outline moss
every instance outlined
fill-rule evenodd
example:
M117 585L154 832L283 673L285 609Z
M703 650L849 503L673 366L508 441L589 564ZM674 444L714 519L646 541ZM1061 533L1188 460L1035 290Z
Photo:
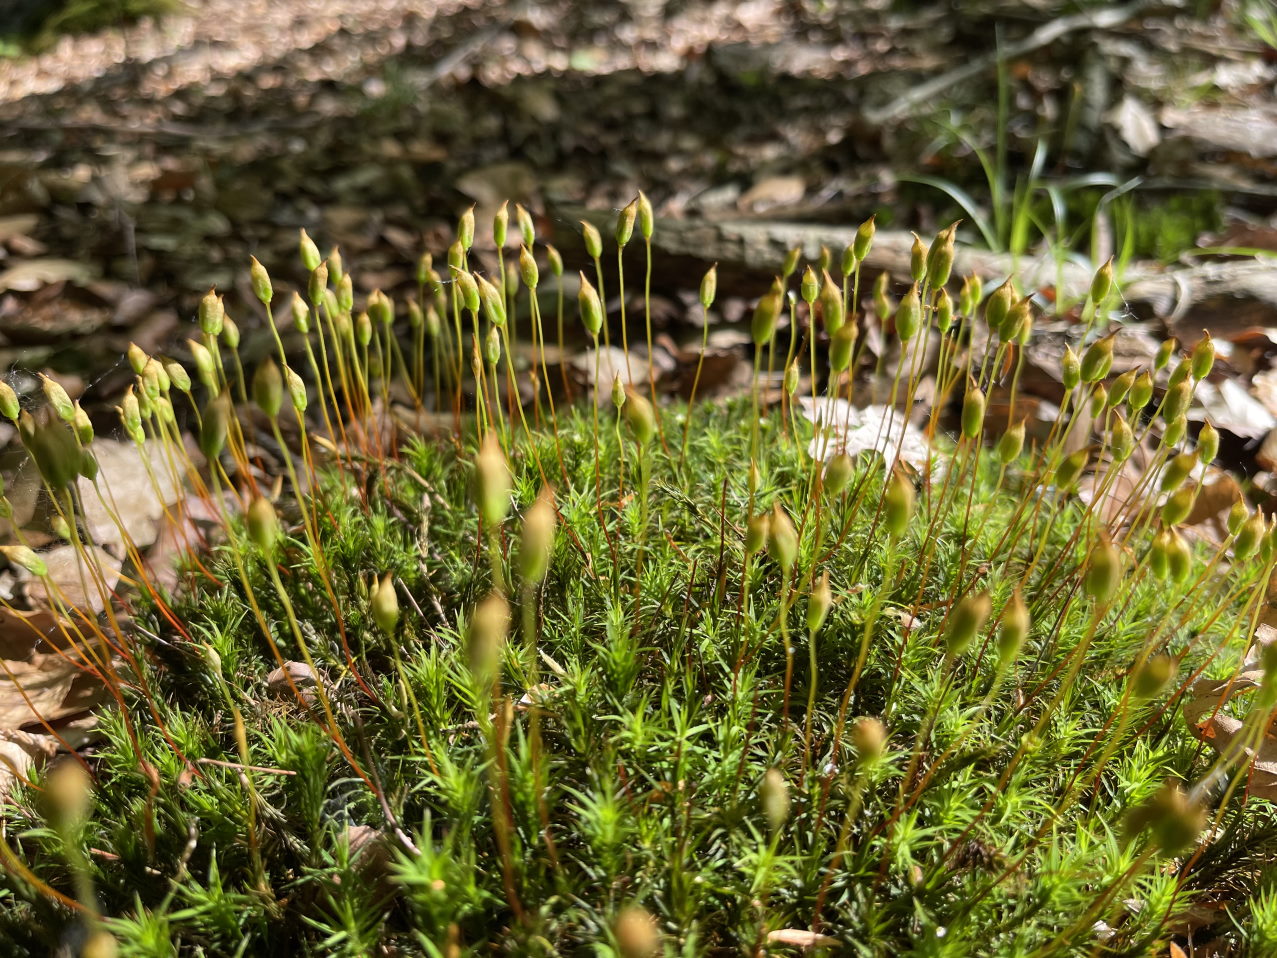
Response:
M1223 224L1221 195L1212 189L1152 198L1143 198L1137 203L1129 221L1135 233L1135 251L1137 255L1150 256L1167 263L1175 261L1181 254L1198 246L1198 238L1203 234L1219 230Z
M655 928L669 950L696 954L753 949L773 931L816 927L844 946L872 953L1018 954L1092 948L1097 920L1115 928L1107 948L1135 953L1171 940L1171 922L1202 887L1155 837L1199 832L1206 809L1165 788L1220 775L1234 786L1214 800L1229 829L1203 838L1215 864L1251 859L1277 838L1254 838L1263 809L1239 801L1246 770L1215 761L1186 730L1176 708L1195 669L1226 674L1236 663L1275 559L1271 533L1258 557L1225 571L1203 549L1186 584L1157 579L1148 555L1157 517L1150 509L1117 527L1077 497L1048 485L1062 455L1058 437L1004 463L976 435L939 439L933 467L887 473L876 453L858 457L837 496L821 488L824 467L807 453L812 426L752 395L718 404L660 406L658 434L640 443L612 407L536 406L497 417L494 368L435 394L475 415L458 433L392 442L372 422L372 397L420 387L430 360L406 334L404 362L388 363L395 324L362 327L341 285L311 313L309 337L280 360L323 355L319 380L348 386L310 391L306 439L253 466L258 492L248 486L238 432L204 431L214 490L234 478L261 523L264 474L279 476L284 540L276 544L229 515L218 544L175 594L140 602L128 641L138 670L120 683L124 708L104 716L91 815L78 832L49 826L29 785L6 807L7 831L37 880L70 895L91 879L107 927L128 953L337 953L485 951L498 943L528 954L628 948ZM0 924L22 948L48 947L68 918L62 907L10 874ZM521 523L545 486L552 486L558 518L545 580L520 580ZM963 358L974 316L960 317L940 354L939 391L1003 365L998 356ZM1151 698L1126 693L1145 658L1166 651L1177 658L1179 678ZM1033 623L1022 647L1000 644L999 621L1018 593ZM237 367L224 343L205 392L239 391ZM813 634L806 615L814 584L827 574L833 606ZM1100 553L1123 562L1112 597L1087 575ZM427 275L421 309L462 308ZM480 433L485 447L486 524L474 502ZM150 429L166 435L162 386L141 414ZM371 615L373 586L394 589L398 614ZM956 607L972 613L961 642L946 641ZM456 347L437 339L439 369L455 369ZM1082 383L1065 409L1087 409L1094 384ZM322 434L337 418L348 424L346 446ZM507 324L530 323L511 302ZM97 849L78 866L71 848ZM484 325L478 308L458 326ZM685 416L693 442L679 451Z

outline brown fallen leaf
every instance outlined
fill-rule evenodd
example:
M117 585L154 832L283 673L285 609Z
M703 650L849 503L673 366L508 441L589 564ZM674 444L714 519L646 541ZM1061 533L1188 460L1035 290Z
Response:
M1195 104L1185 107L1170 105L1162 107L1158 115L1158 121L1175 135L1203 143L1214 149L1229 150L1256 157L1277 156L1277 112L1266 105L1236 107Z
M37 764L45 762L57 752L57 741L51 736L24 732L16 730L0 730L0 797L6 797L13 781L26 777L29 770Z
M69 631L74 642L69 642L62 629L70 625L48 611L28 612L0 609L0 729L20 729L26 726L42 727L42 722L52 723L87 711L102 703L107 697L106 686L96 670L95 659L105 657L99 639L94 649L87 649L74 631Z
M1026 439L1045 442L1059 418L1060 409L1054 402L1022 391L1016 394L1013 402L1009 388L998 387L989 391L986 397L985 435L990 441L995 440L1003 434L1009 424L1024 421L1026 429Z
M219 538L224 531L223 521L213 500L191 496L183 501L180 508L176 510L176 522L163 522L158 537L145 554L146 572L150 583L162 589L172 591L179 582L178 568L180 559L193 549L198 549ZM233 493L223 491L223 512L228 513L235 508ZM129 575L135 574L133 567L128 565Z
M165 508L177 502L184 491L173 475L165 450L152 441L147 443L145 461L135 444L97 438L91 448L98 465L97 489L84 477L77 480L86 531L92 540L117 556L124 554L120 524L139 548L145 548L155 541ZM6 452L1 464L6 480L6 493L14 509L13 520L0 520L0 541L10 541L13 523L33 534L32 524L52 512L37 471L24 450ZM113 511L119 519L119 526L112 518Z
M318 683L316 674L306 663L297 661L286 661L283 667L274 669L267 677L267 686L273 694L284 696L293 696L295 687L297 697L306 706L314 704L317 699L314 690Z
M1245 728L1245 720L1226 713L1224 709L1238 694L1255 690L1260 687L1264 677L1261 661L1264 648L1277 640L1277 628L1261 624L1255 633L1255 640L1242 665L1242 670L1231 678L1221 679L1200 678L1187 688L1183 702L1182 712L1190 732L1219 753L1237 759L1244 757L1250 760L1245 789L1252 796L1277 801L1277 736L1273 736L1271 725L1266 728L1257 745L1251 741L1253 732Z
M16 309L0 307L0 331L15 345L57 347L86 336L102 334L111 318L111 312L108 308L86 304L77 297L64 294L65 286L57 285L43 288ZM103 351L113 351L113 346L103 343ZM65 387L67 381L59 377ZM75 394L68 386L68 392Z
M1119 325L1114 343L1114 359L1111 371L1115 375L1123 373L1131 369L1151 369L1155 363L1155 358L1162 344L1164 337L1162 333L1146 324L1137 323Z
M32 521L40 504L43 493L43 486L33 460L27 455L24 449L15 450L9 449L0 458L0 468L5 480L5 494L13 508L12 518L0 519L0 540L7 543L13 541L13 527L26 528Z
M526 202L538 192L538 179L534 170L526 164L512 159L473 169L457 177L454 184L459 191L472 198L480 209L476 211L477 217L484 221L491 220L492 214L503 200L515 202Z
M680 346L667 334L659 334L657 342L674 363L675 392L683 398L689 398L694 382L699 396L708 397L725 388L748 385L749 365L744 358L743 344L749 341L746 332L737 330L712 330L706 341L702 362L701 339ZM701 375L697 381L698 366Z
M55 755L63 746L78 749L101 738L97 715L86 715L67 722L59 723L56 736L47 733L7 729L0 729L0 800L6 798L14 782L25 777L31 768L41 766Z
M1228 916L1228 907L1225 901L1196 900L1177 912L1165 928L1168 934L1190 938L1205 928L1210 928ZM1172 943L1170 955L1188 958L1187 953Z
M35 214L14 214L16 215L0 216L0 242L6 242L15 237L25 237L37 228L40 218Z
M1255 461L1264 470L1271 471L1277 467L1277 429L1270 430L1255 453Z
M392 847L387 835L377 828L367 825L346 825L345 837L350 849L352 862L365 878L380 876L390 862Z
M882 615L897 619L900 623L902 629L906 632L911 632L919 626L920 620L912 613L902 608L891 606L883 607Z
M1140 491L1140 473L1129 460L1120 466L1117 475L1112 475L1104 469L1088 470L1079 483L1077 493L1079 500L1092 505L1109 530L1115 532L1118 525L1128 523L1136 512L1135 499Z
M1229 432L1242 439L1262 440L1269 431L1277 426L1277 418L1242 385L1230 379L1225 379L1217 384L1205 379L1199 383L1195 395L1197 404L1187 412L1188 420L1196 422L1211 421L1219 430Z
M757 182L738 199L739 209L757 212L762 212L769 209L795 205L801 201L806 191L806 184L801 176L775 176L765 178Z
M112 593L121 578L121 560L99 547L88 549L94 568L90 568L81 553L75 546L66 544L39 553L48 568L48 578L54 585L54 596L51 600L44 579L33 577L23 569L20 573L24 597L33 608L49 609L55 606L54 599L75 608L95 614L104 611L106 603L111 601Z
M180 483L175 479L164 449L154 442L148 442L145 447L146 459L134 443L100 439L93 442L92 451L99 468L97 485L102 491L101 498L87 478L79 479L79 490L88 532L94 541L123 556L123 538L120 532L121 525L138 548L146 548L156 540L165 508L174 504L181 494ZM112 511L119 520L119 526L112 517Z
M1277 366L1256 373L1251 380L1251 392L1270 414L1277 416ZM1265 343L1266 347L1272 348L1273 343Z
M403 404L396 403L391 406L391 418L406 432L415 436L440 437L451 435L454 428L454 419L451 413L440 413L425 409L419 409Z
M1200 484L1193 507L1184 524L1190 526L1206 527L1213 535L1211 540L1217 544L1222 542L1228 537L1227 520L1230 511L1235 504L1243 499L1243 492L1238 482L1230 473L1211 467Z
M600 406L611 405L611 387L614 379L618 374L625 385L646 384L649 376L649 364L637 349L631 349L629 356L619 348L603 346L597 350L587 349L569 361L570 374L579 387L595 393ZM598 386L597 392L589 389L595 381L596 369Z
M39 258L24 261L0 273L0 291L32 292L48 285L62 282L85 283L94 277L94 270L90 265L72 260L53 258Z
M1151 109L1133 96L1125 95L1119 102L1105 117L1128 147L1137 156L1147 156L1161 141L1161 132L1156 118Z
M778 929L769 932L767 938L769 943L782 944L801 948L805 950L817 947L833 947L842 944L839 939L803 929Z
M909 422L904 414L887 406L873 405L860 409L843 399L800 397L799 404L804 417L817 426L817 434L810 444L809 455L825 461L842 452L854 457L863 452L874 451L882 457L888 472L898 459L921 470L931 460L938 458L924 434Z

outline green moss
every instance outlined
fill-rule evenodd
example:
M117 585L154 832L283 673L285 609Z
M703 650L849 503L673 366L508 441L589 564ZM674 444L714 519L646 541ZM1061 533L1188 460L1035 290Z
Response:
M302 502L280 501L287 537L268 557L233 519L222 543L165 606L142 604L131 642L140 673L122 687L125 710L105 714L92 813L80 836L105 922L127 954L424 952L510 950L538 954L617 949L621 912L636 904L652 915L670 954L753 950L772 931L816 927L846 948L868 954L1053 954L1094 948L1097 921L1116 930L1106 949L1137 954L1171 940L1171 924L1204 885L1132 822L1168 782L1245 781L1245 769L1216 763L1183 726L1177 700L1195 669L1233 670L1274 562L1272 548L1224 573L1203 551L1190 586L1156 580L1148 560L1151 519L1109 529L1094 508L1048 483L1062 450L1050 441L1004 468L980 441L939 439L935 467L893 482L915 489L916 508L899 536L884 531L885 468L877 455L861 456L839 496L819 490L808 425L750 399L661 409L670 452L657 437L641 447L603 411L562 406L530 427L473 424L456 435L385 445L373 429L321 465ZM5 812L10 840L39 880L73 895L65 834L45 826L32 786L21 786ZM1230 792L1217 809L1226 830L1205 840L1214 868L1272 853L1277 836L1256 837L1264 806ZM69 916L9 874L0 925L24 949L48 948ZM512 514L497 528L483 528L473 501L478 435L485 427L506 450ZM546 579L538 584L518 581L520 522L548 482L560 513ZM750 517L769 512L793 522L798 548L790 576L764 550L746 557L743 540ZM949 612L960 599L983 592L994 614L960 655L944 653ZM1133 668L1164 650L1179 659L1179 681L1147 702L1126 694ZM1087 598L1086 569L1113 534L1125 566L1112 601ZM1000 662L997 622L1018 589L1034 623L1023 648ZM343 335L344 314L320 322L330 361L375 368L376 352ZM370 588L389 574L401 613L392 635L373 623ZM270 675L282 660L315 662L324 682L299 694ZM827 572L835 603L814 638L804 625L812 582ZM492 594L503 592L512 616L503 643L490 650ZM1196 804L1168 823L1198 834ZM693 438L685 462L677 451L685 416ZM941 358L943 378L967 367ZM357 385L339 405L366 401ZM1151 819L1169 835L1167 812Z
M1205 190L1154 198L1145 198L1136 204L1129 221L1135 235L1135 250L1138 255L1150 256L1164 262L1173 262L1183 253L1198 247L1198 236L1218 230L1223 226L1221 195L1217 191Z

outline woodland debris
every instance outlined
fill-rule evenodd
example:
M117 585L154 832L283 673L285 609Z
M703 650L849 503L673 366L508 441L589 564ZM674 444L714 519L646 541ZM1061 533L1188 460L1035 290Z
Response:
M856 228L771 220L689 218L662 220L652 239L655 254L708 264L718 262L721 274L730 270L765 276L773 272L791 249L798 248L807 261L818 261L822 245L840 251L854 240ZM1236 309L1249 302L1270 311L1277 326L1277 272L1270 262L1253 259L1230 259L1171 266L1144 260L1130 264L1121 280L1122 298L1128 304L1139 304L1169 321L1201 328L1196 316L1227 305ZM1081 301L1089 290L1094 268L1068 259L1061 262L1043 252L1019 257L958 245L953 270L955 276L978 275L989 289L1014 272L1025 290L1050 289L1057 301ZM909 275L913 233L879 229L864 266L870 275L883 271L902 280ZM560 215L608 224L608 217L565 206Z
M44 730L45 726L91 710L107 699L106 687L98 671L98 664L110 655L97 638L80 634L79 626L48 611L22 612L0 608L0 729Z
M843 399L800 397L799 404L804 416L819 427L807 453L824 461L844 452L853 457L863 452L876 452L883 459L885 471L889 472L896 462L902 461L921 471L937 456L923 433L910 423L906 415L890 406L873 405L860 409Z
M1277 739L1270 724L1259 730L1248 728L1245 720L1228 713L1227 707L1236 696L1259 689L1265 677L1261 664L1263 648L1277 641L1277 628L1261 623L1256 632L1254 642L1237 674L1225 679L1200 678L1191 684L1185 692L1182 713L1191 733L1208 744L1218 753L1235 761L1245 760L1242 770L1248 793L1253 797L1277 801Z

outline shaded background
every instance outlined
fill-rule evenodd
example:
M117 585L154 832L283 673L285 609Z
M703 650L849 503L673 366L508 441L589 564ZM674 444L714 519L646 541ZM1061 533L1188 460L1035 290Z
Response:
M129 379L120 357L128 343L180 352L200 295L212 285L225 292L232 315L248 330L261 320L246 283L249 254L267 264L281 293L304 280L296 255L296 230L304 226L324 249L339 243L361 289L411 290L413 262L424 249L439 255L459 212L476 203L482 235L499 200L521 201L537 214L539 236L563 248L570 269L580 259L577 220L583 209L616 210L643 188L665 222L797 224L816 234L877 214L880 227L930 232L961 216L963 243L1092 269L1110 253L1143 270L1199 264L1203 247L1248 261L1277 246L1276 8L1270 3L888 2L637 0L593 3L369 0L329 2L78 0L52 5L9 0L0 6L7 58L0 61L0 352L17 387L31 389L35 370L52 369L106 400ZM709 261L727 259L716 321L728 331L778 266L724 243L697 256L663 247L658 229L655 322L677 345L699 340L695 287ZM1272 348L1273 296L1217 288L1207 311L1172 316L1176 333L1226 321L1250 336L1247 374L1268 370ZM1132 305L1132 317L1153 318L1168 311ZM133 19L153 6L166 15Z

